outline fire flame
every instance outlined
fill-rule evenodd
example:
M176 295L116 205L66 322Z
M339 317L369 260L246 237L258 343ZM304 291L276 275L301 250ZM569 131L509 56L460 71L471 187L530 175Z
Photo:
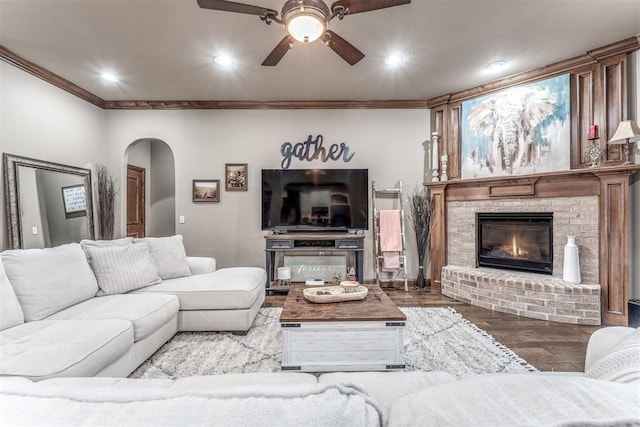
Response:
M516 237L517 236L513 235L512 240L511 251L511 255L515 257L520 257L528 255L528 251L518 246Z

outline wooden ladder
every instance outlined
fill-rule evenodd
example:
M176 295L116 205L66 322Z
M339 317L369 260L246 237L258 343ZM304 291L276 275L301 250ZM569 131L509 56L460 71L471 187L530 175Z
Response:
M375 180L372 180L372 207L374 219L373 220L373 227L374 265L376 276L376 282L379 286L385 282L392 282L397 281L400 276L404 282L404 290L408 292L407 265L405 230L405 219L403 203L403 196L402 181L399 181L398 188L386 189L380 189L376 188ZM376 200L380 198L392 199L395 204L397 201L400 213L401 233L402 249L400 252L400 268L389 277L381 277L383 258L380 242L380 213L376 206Z

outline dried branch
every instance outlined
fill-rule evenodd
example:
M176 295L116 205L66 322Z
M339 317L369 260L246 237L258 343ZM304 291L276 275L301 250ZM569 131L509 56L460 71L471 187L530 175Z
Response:
M422 264L425 255L428 250L428 246L431 232L431 224L432 206L428 190L421 186L416 186L409 198L409 206L408 215L415 233L416 238L419 262Z
M97 186L98 200L98 229L99 239L108 240L113 239L114 235L115 209L115 181L111 174L109 168L103 165L96 165Z

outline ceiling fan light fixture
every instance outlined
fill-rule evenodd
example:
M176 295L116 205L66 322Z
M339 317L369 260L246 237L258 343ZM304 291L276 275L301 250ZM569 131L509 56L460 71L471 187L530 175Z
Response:
M326 25L316 17L311 15L300 14L292 18L287 24L287 31L293 38L301 42L306 43L312 42L318 39L323 34L326 29Z
M321 37L327 28L327 18L331 12L323 1L319 0L289 0L283 7L282 14L287 32L296 40L303 43L309 43L314 41Z

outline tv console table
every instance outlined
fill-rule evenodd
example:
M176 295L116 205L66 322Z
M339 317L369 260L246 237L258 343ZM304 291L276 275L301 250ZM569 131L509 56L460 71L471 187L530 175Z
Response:
M275 255L279 252L313 252L318 253L339 251L342 252L353 252L355 256L355 263L356 275L359 282L363 283L363 271L364 235L360 234L326 233L328 234L304 233L292 233L288 234L270 234L265 236L266 242L266 249L267 291L284 292L288 292L289 287L271 287L274 279L275 261Z

